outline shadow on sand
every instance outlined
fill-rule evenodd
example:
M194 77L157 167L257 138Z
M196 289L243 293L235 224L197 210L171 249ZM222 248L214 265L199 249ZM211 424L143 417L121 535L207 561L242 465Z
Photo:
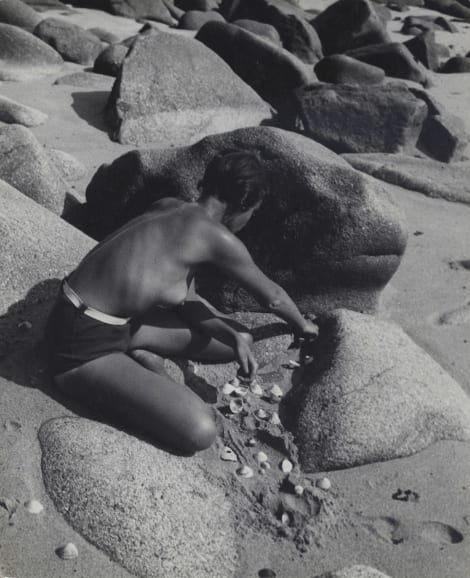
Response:
M73 99L72 107L79 117L86 121L90 125L99 130L108 133L108 128L105 117L105 111L110 93L109 91L91 91L89 92L73 92L71 95Z

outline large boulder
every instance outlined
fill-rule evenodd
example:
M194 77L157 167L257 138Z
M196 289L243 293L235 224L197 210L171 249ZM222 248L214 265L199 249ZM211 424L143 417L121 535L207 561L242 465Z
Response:
M42 17L32 8L20 0L0 0L0 23L8 24L22 28L30 32L32 32L42 19Z
M302 61L308 63L315 63L323 56L321 43L315 30L308 22L308 14L293 3L283 0L251 0L247 2L222 2L220 10L227 20L249 19L269 24L275 27L278 31L284 48L294 54Z
M59 215L63 214L67 206L66 202L68 190L68 185L62 178L55 165L51 163L45 149L28 129L18 124L0 126L0 178L42 206Z
M206 135L258 124L271 117L269 106L258 97L254 91L235 75L225 62L210 50L195 40L162 32L140 37L134 44L124 62L119 76L113 88L108 106L109 116L113 130L113 137L121 143L138 144L156 143L162 145L190 143Z
M299 459L304 469L311 472L345 468L412 455L441 440L470 440L470 399L455 381L426 353L417 346L397 325L355 312L344 310L338 310L320 320L320 337L310 352L315 360L304 373L301 385L293 391L286 403L291 413L291 421L299 448Z
M0 24L0 80L18 81L34 79L48 74L57 73L63 64L63 59L56 51L41 40L30 33L16 26L5 24Z
M439 70L439 72L444 73L466 73L470 72L470 58L467 54L467 56L458 55L450 58L445 62Z
M25 298L30 290L35 287L34 297L30 295L30 301L40 301L49 300L55 296L57 285L52 286L42 282L52 279L60 279L73 270L89 250L95 245L94 241L52 213L26 197L26 196L3 181L0 181L0 243L2 248L0 255L0 315L4 315L12 304Z
M413 55L405 45L400 43L390 43L386 44L379 44L367 46L347 51L347 55L363 62L382 68L387 76L404 79L411 80L426 86L430 83L429 75L423 65L415 59Z
M113 78L107 75L95 73L95 72L82 71L78 72L72 73L59 77L54 83L56 85L65 85L83 88L93 88L100 89L104 91L110 91L114 82Z
M305 64L287 50L277 47L270 42L237 26L226 23L209 22L198 31L196 39L218 54L232 69L264 99L277 108L282 105L293 90L315 80L315 75L312 67Z
M175 21L172 15L171 0L72 0L71 4L77 7L96 9L100 9L116 15L134 19L145 19L154 20L169 25L173 25Z
M302 124L305 134L336 152L390 152L413 151L428 113L428 108L424 101L418 98L405 86L391 84L365 86L351 85L316 84L296 90L296 101L298 117Z
M417 35L427 31L442 30L447 31L452 33L457 32L457 27L448 20L442 16L428 15L422 15L418 16L409 16L404 19L402 28L399 33Z
M323 50L326 55L345 52L347 50L371 44L377 44L390 42L390 38L382 21L370 0L339 0L324 10L311 21L319 36L322 44Z
M224 17L219 13L215 11L187 11L179 20L179 28L187 30L191 30L195 31L199 30L202 26L208 22L213 21L225 22Z
M212 576L223 578L236 577L239 563L234 525L232 520L231 507L224 490L211 481L205 471L201 457L184 458L171 455L109 426L79 418L60 418L48 421L41 427L39 435L42 451L42 471L45 486L57 509L75 530L134 575L146 578Z
M396 270L406 244L406 234L401 218L384 193L378 183L364 178L337 155L307 137L279 129L258 127L207 137L191 147L175 149L141 149L125 154L110 165L103 165L92 178L87 190L88 232L100 239L133 217L146 211L152 202L165 196L175 196L189 201L199 197L197 186L210 159L219 152L233 148L257 151L269 175L271 190L261 207L241 234L256 262L272 278L284 286L304 311L331 307L339 303L362 310L372 311L377 307L381 290ZM212 272L199 276L199 288L215 305L226 310L258 310L259 306L250 295L233 282Z
M38 110L19 103L8 98L0 95L0 122L12 124L20 124L27 127L42 125L47 119L48 115Z
M434 71L437 71L440 65L439 60L440 51L438 45L435 40L435 36L433 31L429 30L424 32L405 42L404 44L417 60L423 64L427 68Z
M278 31L272 25L248 19L241 19L233 22L233 24L238 26L256 35L258 35L266 40L270 41L277 46L282 47L282 42Z
M468 21L470 21L470 6L465 5L461 2L454 0L425 0L425 6L433 10L441 12L448 15Z
M417 144L418 148L434 159L444 162L452 162L464 160L466 158L465 154L469 141L469 137L462 123L461 118L444 112L436 115L429 114L425 121Z
M212 11L217 10L220 6L222 0L176 0L175 5L180 9L184 11L190 11L194 10L199 11Z
M53 18L44 18L33 32L39 38L54 48L65 60L81 64L93 64L96 58L102 50L102 44L98 37L79 26L61 19Z
M439 198L462 203L470 204L470 191L468 183L470 182L470 162L464 162L452 163L451 165L433 160L403 155L372 153L370 154L348 154L342 155L353 167L376 178L426 195L433 198Z
M385 74L383 70L379 68L352 58L342 54L336 54L323 58L315 67L315 73L320 81L327 83L338 84L358 84L365 85L378 84L382 83L385 78Z
M114 77L118 76L125 58L129 51L129 47L121 43L122 44L114 44L107 47L99 54L94 63L93 72L104 75Z

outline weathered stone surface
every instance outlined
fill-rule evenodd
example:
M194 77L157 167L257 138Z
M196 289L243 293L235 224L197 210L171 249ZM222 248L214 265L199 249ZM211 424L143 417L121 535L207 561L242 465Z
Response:
M137 144L157 143L161 145L190 143L205 135L257 124L271 117L270 108L256 94L252 89L236 76L226 63L210 50L195 40L167 33L158 33L142 37L137 40L123 63L121 73L114 86L108 105L114 138L122 143ZM225 24L212 22L205 26ZM198 75L193 74L196 67Z
M376 12L370 0L339 0L320 13L311 23L317 31L322 44L323 50L326 55L343 52L347 50L372 44L377 44L390 42L390 38L381 19Z
M265 100L277 107L294 89L314 81L315 77L312 67L303 63L291 53L275 46L270 42L237 26L226 23L210 22L201 28L195 38L203 43L217 54L248 84Z
M462 20L470 21L470 7L464 5L458 1L452 0L425 0L425 5L426 7L454 17L464 19Z
M0 23L10 24L25 29L31 33L43 18L32 8L20 0L0 0Z
M164 0L72 0L71 4L78 7L104 10L113 14L134 19L146 19L153 20L170 25L174 24L175 21L172 15L169 7L171 3Z
M87 171L85 165L69 153L55 149L50 149L48 152L49 158L59 171L63 178L67 181L75 181L80 179L86 175Z
M355 565L339 570L325 573L316 577L319 578L391 578L389 575L385 574L378 570L372 567L363 565Z
M385 74L382 69L341 54L324 57L315 67L315 72L319 80L323 82L337 84L361 84L366 85L375 84L379 84L385 79Z
M78 263L95 244L94 241L49 211L45 209L3 181L0 181L0 243L2 248L0 255L0 314L4 314L12 304L24 298L31 288L35 287L35 300L40 301L50 299L57 290L57 284L53 289L53 295L47 283L42 287L36 287L39 283L52 278L61 279L75 268Z
M120 39L117 35L108 30L104 28L98 27L88 28L88 32L89 32L98 38L103 42L110 44L119 43Z
M277 46L282 47L282 42L278 31L272 25L260 22L253 20L245 19L241 19L233 22L233 24L242 28L252 33L260 36L266 40L270 41Z
M70 11L67 5L59 0L24 0L26 4L32 6L36 11L41 12L53 9L60 9L66 11Z
M304 62L309 63L314 63L321 59L323 54L320 40L315 30L308 22L308 14L296 5L285 0L251 0L247 2L231 2L222 2L220 10L227 20L251 19L272 25L279 31L283 47Z
M183 15L179 21L179 28L187 30L199 30L202 26L208 22L213 21L225 22L224 17L220 13L213 11L188 11Z
M319 471L351 467L411 455L440 440L470 440L470 399L455 381L427 354L416 345L397 325L378 320L374 317L346 310L337 310L320 321L320 336L313 350L315 362L303 379L303 383L290 399L297 413L292 421L299 449L300 462L307 471Z
M414 149L428 112L427 104L415 97L407 87L398 85L374 85L370 86L318 84L299 89L296 93L297 113L302 123L305 134L336 152L396 152Z
M433 31L426 31L405 42L404 44L417 60L423 64L427 68L434 71L437 71L439 67L439 51L438 46L435 40L435 36Z
M63 213L68 186L63 180L54 165L51 164L44 148L30 131L21 125L2 125L0 129L0 178L39 204L57 214Z
M109 46L102 51L96 59L94 64L93 71L96 73L113 77L117 77L125 58L129 51L129 47L123 44L115 44Z
M96 36L77 25L61 19L53 18L45 18L34 30L35 35L55 49L65 60L81 64L92 64L103 48L101 42Z
M45 423L40 429L39 436L42 449L42 469L45 486L57 509L78 532L133 574L147 578L213 576L224 578L235 577L238 564L235 532L231 518L231 505L224 492L208 479L200 457L184 458L173 456L109 426L78 418L58 418Z
M177 7L185 11L197 10L198 11L210 11L218 9L221 3L221 0L176 0L175 3Z
M58 72L63 63L62 57L53 49L44 42L30 33L17 27L6 24L0 24L0 80L10 80L17 81L33 79L49 74Z
M103 165L93 177L87 190L88 232L101 238L150 206L153 201L166 196L174 196L187 200L195 200L199 195L197 185L203 175L208 161L217 153L232 148L257 150L270 177L271 191L253 218L240 235L258 264L272 278L283 285L304 311L331 307L339 303L355 308L371 311L376 307L380 291L396 270L406 243L406 233L400 217L378 184L363 178L336 155L312 140L291 132L265 127L256 127L208 137L192 146L178 149L142 149L128 153L117 159L110 165ZM214 305L226 310L258 310L257 302L236 284L213 275L199 278L199 287Z
M439 70L439 72L444 73L466 73L470 72L470 58L467 56L455 56L446 61Z
M444 113L433 115L429 115L425 121L417 144L418 148L436 160L444 162L451 162L463 160L465 151L469 142L469 137L462 124L461 118L442 112Z
M399 78L411 80L426 86L430 83L427 71L421 63L417 62L409 50L404 44L398 43L382 44L372 45L347 51L347 55L351 57L383 69L386 75L395 78Z
M57 79L54 83L56 85L66 85L84 88L84 87L99 88L107 90L111 90L114 80L109 76L92 72L82 71L65 75Z
M402 29L399 31L403 34L412 34L416 35L429 30L442 30L454 33L457 31L456 27L449 21L445 18L441 16L419 15L421 16L409 16L405 18Z
M28 106L19 103L0 95L0 121L6 123L20 124L27 127L33 126L37 126L44 123L48 118L47 114Z
M347 154L342 156L355 168L384 181L415 191L423 193L427 196L470 204L470 192L468 184L470 180L470 163L466 162L452 163L451 165L428 159L424 159L402 155L384 154Z

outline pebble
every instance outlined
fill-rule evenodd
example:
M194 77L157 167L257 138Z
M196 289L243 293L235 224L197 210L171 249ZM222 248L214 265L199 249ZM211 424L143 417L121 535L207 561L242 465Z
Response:
M237 470L237 474L241 477L248 478L252 478L254 474L253 469L248 466L243 466Z
M223 394L228 396L229 395L235 391L235 387L231 384L226 382L222 388L222 392Z
M264 569L260 569L258 573L259 578L276 578L276 574L272 569L266 568L262 568Z
M259 464L263 463L264 462L268 462L269 459L266 453L262 451L259 451L256 457Z
M57 554L61 559L66 560L71 560L77 558L79 554L76 545L70 542L65 545L57 549Z
M248 393L248 389L245 387L241 386L239 387L235 387L234 390L235 395L239 396L240 397L246 397Z
M229 405L230 409L233 414L237 414L241 412L243 408L243 401L240 399L235 399L231 400Z
M317 481L316 485L321 489L326 491L330 489L332 484L331 485L331 481L326 477L324 477Z
M288 459L284 459L281 463L281 470L285 473L289 473L291 472L293 468L293 464Z
M256 382L253 382L250 387L250 390L252 394L260 397L264 394L264 392L260 385Z
M304 492L304 487L301 485L296 485L294 488L295 494L299 496L302 496Z
M222 460L227 461L233 462L237 462L239 460L238 459L235 453L230 447L226 446L224 446L220 456Z
M281 425L281 421L278 413L277 412L273 412L270 419L270 423L273 425Z
M255 415L260 419L266 419L268 416L267 412L261 408L255 411Z
M41 513L44 509L43 505L37 500L33 499L24 503L24 506L27 511L32 514L37 514Z

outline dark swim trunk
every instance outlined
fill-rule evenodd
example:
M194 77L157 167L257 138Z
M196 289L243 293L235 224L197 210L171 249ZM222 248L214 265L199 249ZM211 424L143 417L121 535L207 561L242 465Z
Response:
M53 376L77 367L87 362L112 353L128 351L131 337L131 326L129 322L121 325L108 324L90 317L85 314L86 307L78 307L69 300L61 289L56 303L50 315L46 328L46 336L49 352L49 361L50 371Z

